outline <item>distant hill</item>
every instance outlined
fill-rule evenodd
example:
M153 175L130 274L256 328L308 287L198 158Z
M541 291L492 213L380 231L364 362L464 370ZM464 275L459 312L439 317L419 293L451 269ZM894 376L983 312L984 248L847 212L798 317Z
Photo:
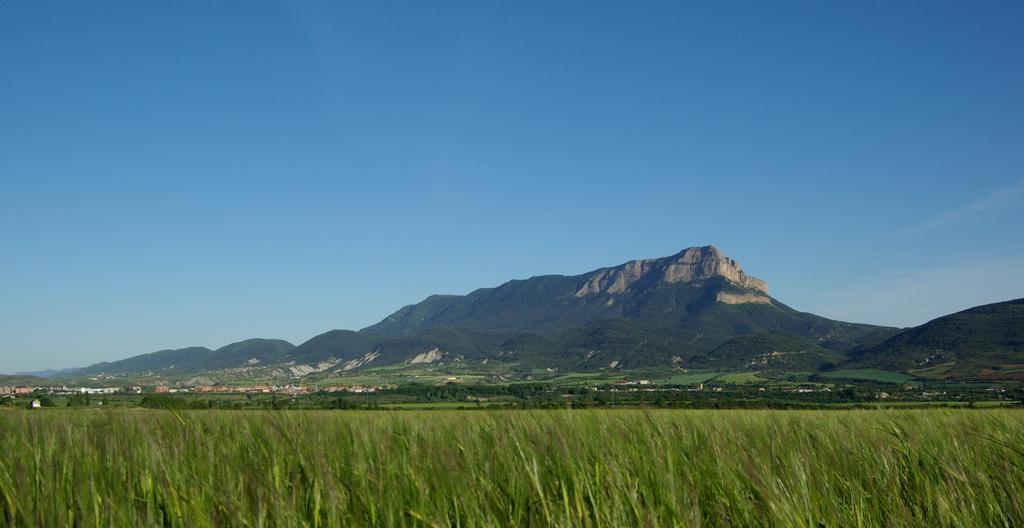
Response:
M31 371L15 373L15 376L31 376L41 378L58 378L71 375L80 370L76 368L66 368L64 369L49 369L38 371Z
M831 350L813 342L791 335L779 333L758 333L735 337L725 342L694 362L698 366L715 370L757 370L768 369L813 371L826 366L833 366L845 359L843 354L835 350Z
M204 347L186 347L188 348L163 350L112 362L101 362L81 369L75 374L82 375L136 373L176 369L180 371L193 371L208 360L212 350Z
M352 358L362 356L373 351L379 343L385 340L383 337L349 330L333 330L314 337L291 350L282 358L283 361L313 364L339 358Z
M905 330L875 346L852 351L850 365L860 367L872 367L903 371L922 376L941 378L1024 379L1024 298L980 306L936 319L917 327Z
M0 386L45 386L49 384L48 380L42 377L19 374L13 375L0 375Z
M273 339L250 339L212 350L205 347L191 347L179 349L165 350L137 356L118 361L98 363L75 371L74 375L115 374L172 371L176 373L192 373L266 363L276 363L288 353L294 346L286 341Z
M213 351L208 361L202 366L203 370L228 368L246 365L259 365L277 363L296 347L287 341L276 339L262 339L256 338L230 344Z

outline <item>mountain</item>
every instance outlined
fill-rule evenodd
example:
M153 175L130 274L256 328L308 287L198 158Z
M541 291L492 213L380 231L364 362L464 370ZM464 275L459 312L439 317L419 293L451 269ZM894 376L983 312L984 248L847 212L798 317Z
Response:
M328 368L334 368L338 371L347 371L372 364L376 366L381 365L407 363L416 364L447 360L481 359L485 357L485 350L497 351L504 337L499 333L479 332L458 328L432 327L410 336L391 338L370 333L345 330L333 330L314 337L294 349L282 359L289 364L303 364L316 367L318 371Z
M1013 379L1024 379L1024 298L980 306L942 317L899 333L875 346L856 350L851 353L851 365L904 371L924 377L944 378Z
M331 330L294 347L283 341L248 340L218 349L194 348L161 351L116 362L96 364L81 370L77 374L145 372L172 374L274 365L282 375L301 376L316 373L336 373L379 366L461 364L478 368L497 365L520 372L647 368L759 369L768 368L812 370L844 361L848 350L872 348L896 333L896 329L836 321L794 310L769 295L767 282L747 274L739 263L712 246L692 247L667 257L637 260L575 276L548 275L507 282L497 287L478 289L466 295L436 295L401 309L376 324L359 331Z
M204 347L188 347L188 348L164 350L132 357L114 362L103 362L88 366L79 370L77 375L137 373L143 372L175 369L181 367L179 370L193 370L185 366L200 365L212 354L212 350Z
M80 369L74 368L66 368L64 369L49 369L38 371L33 371L19 372L15 373L15 376L28 376L42 378L59 378L72 375Z
M604 268L576 276L550 275L510 281L498 287L478 289L467 295L434 295L418 304L407 306L363 331L392 337L412 334L421 329L436 326L456 326L480 330L550 332L578 326L592 320L618 318L659 320L671 324L689 315L687 309L695 303L772 304L764 281L746 275L737 262L725 256L714 246L691 247L671 257L631 261L616 267Z
M212 350L205 347L191 347L179 349L165 350L137 356L118 361L98 363L75 371L74 375L117 374L168 371L179 373L190 373L269 363L276 363L295 347L286 341L271 339L250 339Z
M296 346L284 340L272 339L262 339L256 338L226 345L214 351L202 369L214 369L229 368L244 365L257 365L277 363Z
M744 273L740 265L713 246L689 248L669 257L634 261L576 276L551 275L511 281L495 288L478 289L465 296L434 295L420 303L403 308L362 332L389 337L409 336L431 327L454 327L486 332L513 333L523 332L554 336L573 329L585 332L586 325L599 321L624 319L641 325L629 332L650 332L652 328L675 335L672 351L686 356L709 351L736 336L765 332L790 335L826 348L838 350L852 347L879 336L888 337L895 330L882 327L839 322L794 310L768 295L767 282Z
M17 372L12 375L14 376L28 376L42 378L49 378L57 374L61 371L57 369L44 369L46 370L34 371L27 371Z
M314 337L296 347L290 351L282 358L284 362L317 363L348 356L353 357L361 356L373 351L385 338L379 336L347 330L333 330Z
M0 374L0 386L32 386L30 387L44 386L49 384L47 379L37 376L23 374L5 375Z
M767 282L747 274L740 265L713 246L691 247L669 257L633 261L575 276L548 275L507 282L497 287L478 289L467 295L434 295L417 304L406 306L378 323L358 332L336 330L317 336L292 350L284 360L318 369L349 369L403 363L440 363L458 361L505 362L523 369L593 370L614 368L707 366L737 368L744 365L799 366L805 370L844 359L840 351L876 343L894 334L896 329L840 322L793 310L769 295ZM748 342L734 340L728 354L712 352L734 338L754 334L771 336ZM740 357L746 344L757 345L747 358ZM786 345L780 349L766 349L776 345Z

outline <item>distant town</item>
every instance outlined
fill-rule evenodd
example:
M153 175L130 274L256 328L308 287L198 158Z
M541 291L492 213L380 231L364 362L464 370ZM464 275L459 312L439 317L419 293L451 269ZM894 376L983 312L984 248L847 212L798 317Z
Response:
M291 395L321 393L373 393L388 387L383 385L281 385L257 384L245 386L207 385L188 387L172 387L163 385L149 386L105 387L97 388L89 387L47 386L0 386L0 396L12 396L36 394L63 395L83 394L88 395L145 394L211 393L224 394L286 394Z

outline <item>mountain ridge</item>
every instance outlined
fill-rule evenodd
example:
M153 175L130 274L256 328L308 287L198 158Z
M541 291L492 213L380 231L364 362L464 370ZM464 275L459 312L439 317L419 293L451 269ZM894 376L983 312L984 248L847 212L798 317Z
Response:
M874 346L851 351L851 364L855 366L876 367L892 369L940 378L959 377L975 377L993 379L1024 379L1024 298L977 306L937 318L920 325L907 329Z
M769 369L819 370L843 365L909 369L915 365L899 359L908 349L896 346L912 330L837 321L793 309L769 295L767 282L746 273L739 263L712 246L694 246L667 257L635 260L577 275L544 275L508 281L496 287L480 288L465 295L431 295L419 303L408 305L363 330L334 330L315 336L297 346L281 340L253 339L227 345L216 350L200 347L160 351L113 362L99 363L74 372L78 375L130 373L192 373L222 369L248 370L266 367L282 375L337 374L381 366L464 364L479 367L493 362L524 373L539 369L550 371L601 370L626 368Z
M258 363L275 362L295 346L290 343L277 339L252 338L223 346L214 350L201 346L162 350L114 361L94 364L75 371L73 375L114 374L172 370L185 373L236 367L254 360Z

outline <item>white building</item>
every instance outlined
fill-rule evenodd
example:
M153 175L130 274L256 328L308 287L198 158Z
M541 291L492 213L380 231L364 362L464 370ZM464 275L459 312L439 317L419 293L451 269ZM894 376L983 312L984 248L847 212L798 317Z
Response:
M113 394L117 393L119 389L115 387L95 388L90 388L82 387L78 389L81 394Z

